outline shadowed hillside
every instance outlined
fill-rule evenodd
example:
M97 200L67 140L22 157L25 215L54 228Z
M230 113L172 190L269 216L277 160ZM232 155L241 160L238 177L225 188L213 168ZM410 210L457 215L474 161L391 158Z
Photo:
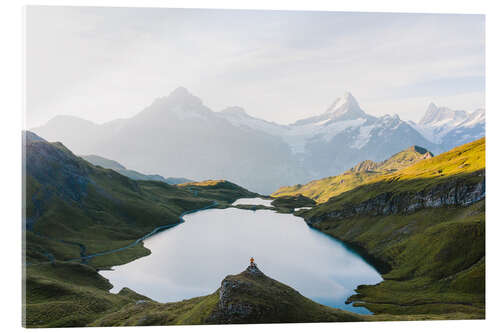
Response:
M26 176L25 184L26 194L26 224L23 254L26 265L25 280L27 285L25 304L26 315L25 322L27 326L84 326L104 311L109 311L130 301L130 297L110 295L108 291L112 286L97 273L95 269L123 264L151 253L141 244L144 237L182 222L181 216L185 213L218 205L224 206L241 197L257 195L236 186L214 186L208 191L199 191L195 195L192 190L155 181L135 181L112 170L95 166L76 156L60 143L50 143L30 132L26 132L25 140Z

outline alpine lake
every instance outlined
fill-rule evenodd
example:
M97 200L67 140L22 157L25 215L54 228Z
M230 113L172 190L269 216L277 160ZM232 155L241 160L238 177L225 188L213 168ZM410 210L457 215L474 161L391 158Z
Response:
M305 296L321 304L363 314L371 314L365 307L355 307L344 302L359 284L376 284L383 280L381 275L359 255L341 242L308 226L302 218L289 214L284 214L269 210L246 210L231 207L224 209L211 209L195 212L184 216L184 222L154 235L144 241L144 246L151 250L151 254L121 266L116 266L109 270L103 270L99 273L109 280L114 286L111 292L117 292L125 286L158 302L172 302L213 293L227 275L240 273L248 266L250 257L255 258L255 263L264 274L295 289ZM237 200L233 205L243 204L265 205L270 206L271 201L258 198Z

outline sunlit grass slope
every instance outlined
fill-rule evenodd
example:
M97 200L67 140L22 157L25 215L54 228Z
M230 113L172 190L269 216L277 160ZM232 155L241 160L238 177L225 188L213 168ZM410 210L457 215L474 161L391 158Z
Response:
M341 175L329 177L312 181L304 185L296 185L283 187L274 192L271 196L275 197L288 196L292 196L300 194L308 197L320 203L325 202L331 197L341 194L380 176L392 173L409 166L420 160L431 158L432 154L425 149L417 146L413 146L405 150L394 155L388 159L382 162L376 162L367 160L360 163Z

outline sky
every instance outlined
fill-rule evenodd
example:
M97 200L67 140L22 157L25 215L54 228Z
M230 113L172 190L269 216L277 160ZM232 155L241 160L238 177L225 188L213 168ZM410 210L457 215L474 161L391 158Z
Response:
M324 112L335 99L348 91L355 96L363 110L372 115L397 114L403 119L416 121L421 118L430 102L456 109L471 111L484 106L485 64L484 16L459 14L407 14L339 12L230 10L141 8L68 7L29 6L26 10L26 104L26 128L42 125L56 115L72 115L98 123L133 116L152 103L155 98L166 96L181 85L198 97L212 110L219 111L229 106L241 106L252 116L284 124Z

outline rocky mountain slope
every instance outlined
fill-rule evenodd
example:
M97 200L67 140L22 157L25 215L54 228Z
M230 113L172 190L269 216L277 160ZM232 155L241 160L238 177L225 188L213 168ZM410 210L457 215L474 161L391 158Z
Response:
M380 162L376 162L369 160L362 161L341 175L328 177L321 179L312 181L304 185L298 184L298 185L282 187L270 195L276 197L303 195L321 203L326 201L332 197L353 189L367 182L376 177L394 172L409 166L421 160L432 158L433 154L422 147L413 146L392 156L387 160Z
M148 175L141 173L137 171L128 169L121 164L115 161L96 155L83 155L79 157L81 157L87 161L93 164L104 168L111 169L125 176L135 180L146 180L161 181L171 185L175 185L190 182L192 182L192 180L186 178L178 177L169 177L165 178L160 175Z

